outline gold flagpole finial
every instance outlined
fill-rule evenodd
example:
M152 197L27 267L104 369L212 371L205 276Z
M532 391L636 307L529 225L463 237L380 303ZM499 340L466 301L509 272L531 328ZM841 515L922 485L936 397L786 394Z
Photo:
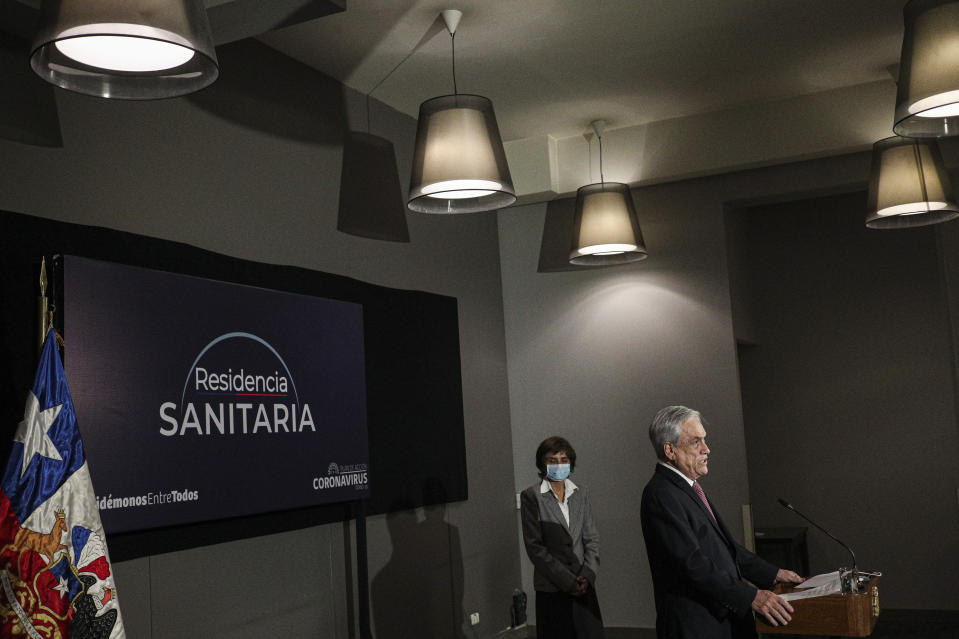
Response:
M47 282L47 277L45 265L45 256L41 260L40 278L39 282L40 284L40 296L45 298L46 294Z
M47 276L44 257L41 262L40 277L39 281L40 287L40 295L37 299L38 339L38 351L42 351L43 346L46 334L52 323L48 307L48 298L46 297L47 283Z

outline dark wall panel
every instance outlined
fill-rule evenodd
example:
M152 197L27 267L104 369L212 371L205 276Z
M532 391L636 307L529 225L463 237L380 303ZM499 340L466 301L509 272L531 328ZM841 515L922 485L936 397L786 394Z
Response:
M5 462L14 431L22 416L23 403L32 380L36 359L35 311L41 256L47 256L49 269L53 255L68 254L213 279L361 303L364 311L371 498L365 506L366 514L384 513L402 507L465 500L468 495L456 298L422 292L392 289L344 277L294 267L271 265L228 257L183 244L121 232L0 211L0 274L0 454ZM110 537L111 556L119 560L332 522L352 517L358 504L341 504L279 513L226 521ZM69 319L57 314L66 340L64 358L69 380ZM84 416L78 415L82 433ZM54 299L62 285L57 283Z
M894 608L959 609L959 594L942 584L954 581L953 566L959 565L959 513L956 508L955 476L957 444L949 331L934 226L895 230L874 230L864 227L865 192L745 209L747 259L752 287L757 343L739 350L751 501L756 527L807 526L804 521L776 503L781 496L854 548L860 568L883 570L883 605ZM845 549L810 526L808 540L810 571L828 572L851 563Z

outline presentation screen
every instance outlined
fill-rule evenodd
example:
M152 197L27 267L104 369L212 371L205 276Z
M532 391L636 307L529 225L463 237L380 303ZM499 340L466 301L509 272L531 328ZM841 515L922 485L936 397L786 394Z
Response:
M360 499L369 496L367 415L362 305L354 303L290 293L81 258L65 256L63 277L65 368L106 533L126 532Z

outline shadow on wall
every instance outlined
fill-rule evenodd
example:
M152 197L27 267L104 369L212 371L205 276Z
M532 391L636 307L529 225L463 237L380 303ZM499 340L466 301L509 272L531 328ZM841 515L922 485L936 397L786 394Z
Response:
M343 147L338 230L361 237L396 242L409 242L405 206L393 144L385 138L349 129L343 86L333 79L254 40L243 40L216 48L220 64L220 76L211 87L187 97L192 103L215 116L255 131L300 142ZM370 106L367 100L367 125Z
M381 137L358 131L348 131L344 143L337 227L339 231L366 238L388 241L409 243L410 239L406 218L406 208L400 184L394 147L391 141Z
M445 488L439 480L431 478L423 482L424 503L422 520L409 503L396 502L386 520L392 546L391 558L372 580L370 588L374 635L378 639L408 639L412 637L466 639L463 630L463 560L458 529L446 521Z
M575 198L565 198L550 201L547 205L537 271L540 273L582 270L584 268L596 268L572 265L569 261L570 247L573 227L575 207Z
M192 103L211 114L249 129L301 142L340 145L348 127L342 99L342 86L335 80L252 39L246 39L216 48L221 71L218 79L210 87L185 97Z
M0 32L0 71L4 80L4 89L0 94L0 138L41 147L63 147L59 118L54 95L54 87L39 78L32 70L29 63L30 43Z

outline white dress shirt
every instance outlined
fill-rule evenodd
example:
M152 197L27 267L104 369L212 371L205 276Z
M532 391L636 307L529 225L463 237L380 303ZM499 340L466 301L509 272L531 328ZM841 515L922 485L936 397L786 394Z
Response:
M671 470L676 473L686 481L691 488L695 480L692 480L683 473L678 469L671 465L663 462L659 460L657 463Z
M565 519L567 524L567 529L569 526L569 510L568 501L573 492L577 491L577 487L568 477L564 482L564 500L559 500L557 496L557 502ZM552 489L549 481L545 479L541 482L540 491L542 493L550 492ZM553 493L555 498L555 493Z

